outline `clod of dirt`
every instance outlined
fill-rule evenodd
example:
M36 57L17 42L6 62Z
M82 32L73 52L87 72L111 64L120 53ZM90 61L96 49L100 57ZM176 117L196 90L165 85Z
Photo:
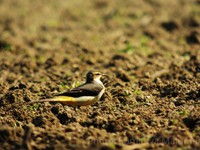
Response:
M176 142L172 139L174 138L169 137L166 135L164 135L166 134L161 132L154 135L154 136L150 138L149 143L164 143L168 145L174 145L172 144Z
M142 95L137 95L136 98L137 101L140 102L145 102L146 100L144 96Z
M166 30L170 32L174 31L174 30L178 29L178 24L177 23L173 21L168 21L170 22L165 22L161 23L161 26Z
M59 121L56 117L56 116L51 113L46 113L48 114L36 116L32 121L33 124L37 127L43 127L41 128L56 126L56 127L60 126L60 122Z
M5 147L6 145L6 144L10 142L11 143L16 143L14 144L11 146L10 145L10 149L20 149L22 142L21 144L23 133L24 135L24 130L21 128L17 128L5 127L1 127L0 130L0 142L2 145L0 146Z
M74 121L75 119L74 118L70 118L66 113L59 113L57 116L57 117L59 120L61 124L67 124Z
M126 135L128 139L127 140L127 144L133 144L138 143L142 143L140 139L139 138L138 134L134 132L129 131L125 133L127 134Z
M56 55L56 56L53 57L55 58L48 58L45 62L45 69L51 68L53 66L61 64L63 62L63 58L60 58L60 57Z
M32 128L28 126L25 126L24 129L24 134L22 147L29 150L31 149L31 144L30 141L31 143L31 138Z
M32 123L36 126L43 126L41 125L45 124L44 119L42 116L37 116L37 117L33 119Z
M196 118L198 119L192 119L194 118L186 117L188 118L183 118L183 123L192 131L195 127L197 122L200 121L200 119Z
M197 31L193 31L186 37L186 41L190 44L199 44L200 42L200 35Z
M120 79L125 82L129 82L130 80L130 79L126 72L121 70L119 71L118 69L116 72L115 70L116 77Z
M29 89L31 92L36 93L40 92L41 90L40 86L42 85L39 84L35 84L37 85L32 85Z
M5 51L10 51L12 49L12 45L6 41L0 39L0 51L4 50Z
M16 85L13 86L9 88L9 90L22 89L26 88L27 86L27 84L22 81L23 82L20 82Z
M6 94L5 97L6 100L5 103L10 102L8 103L13 103L17 102L17 98L16 95L11 92L10 92Z
M59 107L55 106L51 108L51 112L55 115L59 113Z
M185 99L190 100L200 100L200 87L199 89L193 90L192 90L188 93L187 94L187 98Z
M192 18L187 18L184 22L184 24L188 25L190 27L199 27L200 25L200 24L197 19L190 17Z
M179 86L178 88L177 86L173 84L169 84L169 85L164 86L162 90L161 91L161 96L164 97L166 96L170 98L171 97L177 97L180 92Z
M113 60L120 60L118 59L124 60L128 60L129 58L125 55L121 54L117 54L113 56L112 59Z

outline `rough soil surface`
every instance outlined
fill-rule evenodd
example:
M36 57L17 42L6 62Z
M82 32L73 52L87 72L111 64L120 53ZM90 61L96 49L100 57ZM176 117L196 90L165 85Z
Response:
M176 0L172 1L150 0L112 0L83 0L56 0L33 0L0 0L0 149L10 150L15 149L31 149L35 150L46 149L99 149L103 150L122 149L126 150L139 149L200 149L200 15L200 0ZM106 87L106 92L100 101L93 106L81 107L63 106L59 103L46 103L27 105L27 102L49 97L78 85L85 81L85 74L91 70L99 71L110 75L102 80Z

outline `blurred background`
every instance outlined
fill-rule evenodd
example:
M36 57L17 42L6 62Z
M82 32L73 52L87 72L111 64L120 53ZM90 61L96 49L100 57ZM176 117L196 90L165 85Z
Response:
M60 148L67 149L94 148L123 149L146 148L194 148L199 149L200 113L199 101L200 93L200 60L200 0L176 0L172 1L156 0L83 0L16 0L0 0L0 114L1 118L0 125L0 131L5 137L0 140L3 149L14 149L18 148L35 149L53 149ZM31 101L46 97L50 97L55 94L78 85L85 80L85 74L91 70L97 70L110 76L103 80L107 90L102 100L97 103L95 107L90 106L85 108L76 109L66 106L65 111L61 105L42 104L34 106L24 106L24 102ZM101 141L107 139L106 143Z

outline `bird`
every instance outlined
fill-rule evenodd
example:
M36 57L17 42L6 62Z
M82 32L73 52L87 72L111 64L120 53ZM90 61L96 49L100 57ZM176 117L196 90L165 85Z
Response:
M83 84L70 90L63 93L57 95L51 98L49 98L33 101L29 102L29 104L35 103L48 102L59 102L64 105L79 106L84 106L91 105L95 103L101 98L105 91L105 87L101 81L101 77L107 75L100 72L94 71L95 72L89 71L86 76L86 82Z

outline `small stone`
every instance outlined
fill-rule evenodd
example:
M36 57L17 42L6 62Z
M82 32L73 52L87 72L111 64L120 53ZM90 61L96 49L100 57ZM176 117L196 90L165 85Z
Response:
M146 78L150 78L151 76L149 72L145 72L145 76Z

